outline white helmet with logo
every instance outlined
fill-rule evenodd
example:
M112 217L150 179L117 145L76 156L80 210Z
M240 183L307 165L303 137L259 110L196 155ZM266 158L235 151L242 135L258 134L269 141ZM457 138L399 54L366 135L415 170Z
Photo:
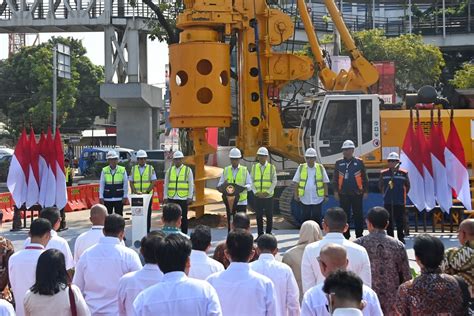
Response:
M138 158L147 158L147 153L143 150L138 150L136 156Z
M269 154L268 149L264 147L260 147L257 152L257 155L264 156L268 156Z
M354 149L355 147L355 145L353 141L351 140L345 140L343 144L341 149Z
M313 148L308 148L305 153L305 157L311 158L315 158L317 157L317 153L315 149Z
M173 155L173 159L179 159L184 158L184 156L182 152L178 150L176 151L175 151Z
M387 160L391 161L389 160L399 161L400 159L398 153L394 152L390 152L387 158Z
M115 150L111 150L107 152L106 159L118 159L119 157L116 151Z
M233 158L238 159L242 157L241 152L238 148L232 148L229 153L229 158Z

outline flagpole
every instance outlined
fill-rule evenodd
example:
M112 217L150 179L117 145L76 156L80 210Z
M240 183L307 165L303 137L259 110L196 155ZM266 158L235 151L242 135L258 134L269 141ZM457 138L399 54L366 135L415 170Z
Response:
M57 103L56 98L57 100L57 49L56 45L54 45L53 50L53 101L53 120L52 124L53 128L53 134L54 136L56 130L57 112Z

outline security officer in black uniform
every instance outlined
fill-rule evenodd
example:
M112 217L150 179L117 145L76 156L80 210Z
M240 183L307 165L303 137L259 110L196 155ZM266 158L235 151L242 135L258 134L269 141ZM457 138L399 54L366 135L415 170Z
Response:
M379 188L384 198L384 207L389 211L390 217L389 225L387 228L387 234L393 237L394 235L394 227L393 222L396 223L398 239L405 244L404 235L404 221L406 200L406 196L410 188L410 184L407 171L400 168L400 162L399 155L395 152L391 152L388 156L388 168L381 171L379 182Z

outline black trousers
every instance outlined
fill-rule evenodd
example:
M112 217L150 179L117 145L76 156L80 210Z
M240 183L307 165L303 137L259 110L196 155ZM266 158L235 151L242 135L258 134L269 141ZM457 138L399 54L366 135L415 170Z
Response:
M259 236L263 234L263 216L265 213L266 219L267 224L265 232L269 235L272 231L273 219L273 197L267 198L260 198L254 197L254 206L256 214L258 233Z
M148 206L147 223L147 233L149 233L151 229L151 225L152 209L152 205L153 203L151 199L150 198L149 206Z
M394 237L394 223L395 223L397 231L397 236L400 241L404 243L405 243L404 236L405 238L404 229L404 228L405 205L393 205L393 209L391 204L384 204L384 208L388 211L390 215L389 224L387 228L387 234L393 237Z
M351 222L351 218L353 218L355 226L356 237L362 237L364 228L364 222L362 204L363 198L363 194L356 194L352 195L348 194L340 194L340 205L344 210L347 216L349 226ZM350 238L350 228L344 234L345 238L348 239Z
M104 201L104 204L107 209L108 213L109 214L113 214L115 210L115 213L120 215L123 216L123 201L121 200L119 201Z
M169 199L168 198L168 203L174 203L180 205L182 211L181 230L184 234L187 234L188 232L188 207L187 200Z
M66 228L66 216L65 212L66 213L64 208L63 207L60 211L60 216L61 220L60 225L60 229L62 229Z
M318 223L318 224L322 229L322 222L321 224L322 218L322 203L318 204L310 204L308 205L301 203L302 211L302 216L301 218L303 223L308 220L312 220Z

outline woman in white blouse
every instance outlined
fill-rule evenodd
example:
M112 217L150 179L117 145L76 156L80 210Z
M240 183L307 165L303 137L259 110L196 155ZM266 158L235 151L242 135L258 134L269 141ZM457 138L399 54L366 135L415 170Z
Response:
M86 303L78 287L69 283L65 265L65 257L61 252L55 249L49 249L42 253L38 260L36 271L36 283L28 290L24 299L25 316L42 316L46 315L63 316L91 316Z

